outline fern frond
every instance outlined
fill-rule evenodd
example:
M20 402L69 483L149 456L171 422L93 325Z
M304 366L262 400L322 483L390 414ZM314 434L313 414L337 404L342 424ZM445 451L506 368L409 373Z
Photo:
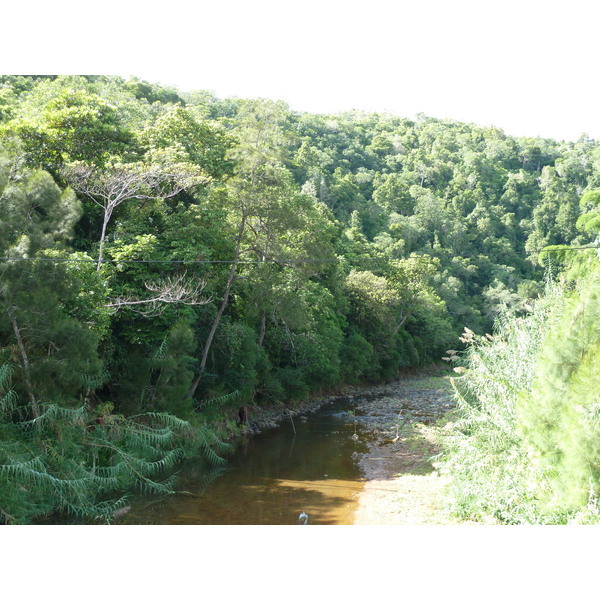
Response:
M40 457L35 457L29 460L20 462L13 462L0 465L0 477L6 477L10 476L15 478L22 482L29 483L44 469L44 463Z
M159 482L144 478L140 479L136 481L136 485L143 493L148 493L173 494L173 487L176 481L176 476L171 476L163 481Z
M204 399L201 403L202 408L206 407L218 405L223 405L231 401L235 400L239 400L241 396L239 390L235 390L235 391L225 395L214 398Z
M173 441L176 434L172 429L168 428L154 429L137 425L135 428L128 429L128 433L131 437L132 441L137 440L143 441L144 444L149 444L161 448L166 446Z
M9 392L12 375L14 370L13 367L10 363L4 363L0 368L0 392L4 393Z
M203 454L208 461L211 466L217 466L226 464L227 460L220 456L208 445L204 445L202 448Z
M136 415L130 418L134 419L142 417L148 417L158 423L177 431L191 430L191 426L189 422L168 413L149 412L142 415Z
M54 403L38 403L38 416L32 420L28 407L22 415L13 411L24 409L10 385L12 367L7 364L0 366L0 487L1 519L12 522L28 522L33 518L53 512L67 514L77 519L110 521L115 519L115 512L124 506L123 490L135 488L154 493L171 493L177 478L173 473L177 465L194 449L207 457L210 463L221 465L225 461L216 453L230 448L206 428L195 428L188 422L167 413L149 413L127 418L117 414L107 414L101 426L88 427L95 422L95 415L85 403L75 408L64 407ZM88 387L94 387L100 380L86 379Z
M14 390L8 390L0 401L0 412L8 415L8 414L12 413L17 410L17 404L18 396Z
M153 362L160 362L166 355L168 348L168 343L167 339L164 339L161 343L159 347L156 351L152 357Z
M97 375L93 375L83 374L81 376L82 382L86 391L88 393L101 387L110 379L110 374L106 369Z

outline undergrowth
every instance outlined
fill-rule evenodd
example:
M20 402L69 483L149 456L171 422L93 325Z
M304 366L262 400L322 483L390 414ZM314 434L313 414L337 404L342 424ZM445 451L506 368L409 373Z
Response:
M166 413L146 413L128 417L112 413L112 406L102 405L93 411L86 403L75 409L62 407L52 403L38 403L38 416L31 418L29 407L21 402L11 386L12 366L6 363L0 369L0 522L8 524L26 524L49 515L66 515L85 522L111 522L122 512L128 501L129 494L135 491L170 494L176 481L175 468L188 456L202 454L210 464L224 463L221 454L229 449L207 426L195 425Z
M570 462L555 457L559 441L553 438L545 448L539 439L548 440L547 431L561 431L567 425L563 418L565 411L557 410L545 420L539 418L550 392L540 378L549 376L541 367L541 357L548 355L548 346L567 345L565 338L548 335L563 321L561 331L565 332L565 310L574 302L559 284L548 284L545 295L537 301L526 316L506 315L497 322L494 335L481 337L466 329L462 341L468 345L464 353L451 352L450 359L458 376L453 378L457 419L442 437L443 451L438 458L441 471L450 478L450 501L452 510L459 518L491 523L518 524L556 524L570 522L592 523L599 519L595 499L597 491L593 486L577 496L579 503L557 502L557 482L569 474L571 481L583 478L568 471L577 463L591 468L590 457L582 454L587 449L581 444L571 451ZM560 394L554 389L555 402L573 402L573 396ZM587 409L588 424L594 419L596 412ZM587 436L599 433L589 425L585 430ZM576 431L579 424L571 423L568 432ZM564 452L559 449L558 454L564 459ZM581 393L583 387L579 383L577 389ZM580 396L579 404L587 404ZM579 451L577 461L572 457Z

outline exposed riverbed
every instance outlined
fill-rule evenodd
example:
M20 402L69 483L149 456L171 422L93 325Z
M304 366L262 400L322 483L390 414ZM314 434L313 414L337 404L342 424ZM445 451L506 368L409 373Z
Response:
M296 524L301 511L307 513L309 524L366 524L435 523L446 522L441 505L441 482L429 458L436 453L435 424L452 408L447 379L440 377L409 377L387 384L366 389L357 389L342 397L329 400L313 412L286 416L277 428L264 429L273 423L260 416L252 425L262 433L247 436L223 469L212 471L199 462L189 461L182 469L177 493L165 498L137 498L121 524Z

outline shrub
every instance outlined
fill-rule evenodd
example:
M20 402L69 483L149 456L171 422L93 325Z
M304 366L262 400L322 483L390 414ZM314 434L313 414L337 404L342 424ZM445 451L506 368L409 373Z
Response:
M462 355L454 354L454 361L461 376L453 380L457 405L457 419L443 440L442 469L451 479L451 502L454 512L462 518L515 524L526 523L557 522L561 517L556 514L541 516L539 494L548 484L548 473L545 467L532 459L531 446L519 427L517 408L523 398L530 398L535 385L535 367L545 334L560 314L563 301L562 290L557 286L549 285L543 298L537 301L527 317L506 316L496 321L494 336L478 336L467 329L461 340L469 345Z

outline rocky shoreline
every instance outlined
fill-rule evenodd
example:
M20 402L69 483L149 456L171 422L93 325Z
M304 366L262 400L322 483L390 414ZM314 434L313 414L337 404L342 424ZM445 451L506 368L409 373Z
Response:
M448 393L441 394L439 389L430 388L418 389L414 386L423 385L428 379L443 377L433 370L433 374L411 374L391 382L361 387L347 387L338 394L309 399L295 403L293 406L250 407L249 412L248 426L239 432L246 434L258 434L265 430L277 427L290 419L315 412L328 403L340 400L350 400L356 403L361 411L365 411L362 420L381 425L393 415L400 416L405 424L416 423L431 424L442 418L454 405Z
M368 445L368 451L360 457L359 463L367 481L359 496L353 524L366 525L432 525L457 523L445 511L444 489L446 482L439 474L432 459L441 449L438 442L441 431L451 425L450 414L455 405L452 396L449 376L418 376L404 379L373 389L373 397L360 401L356 409L365 411L366 425L374 434Z

